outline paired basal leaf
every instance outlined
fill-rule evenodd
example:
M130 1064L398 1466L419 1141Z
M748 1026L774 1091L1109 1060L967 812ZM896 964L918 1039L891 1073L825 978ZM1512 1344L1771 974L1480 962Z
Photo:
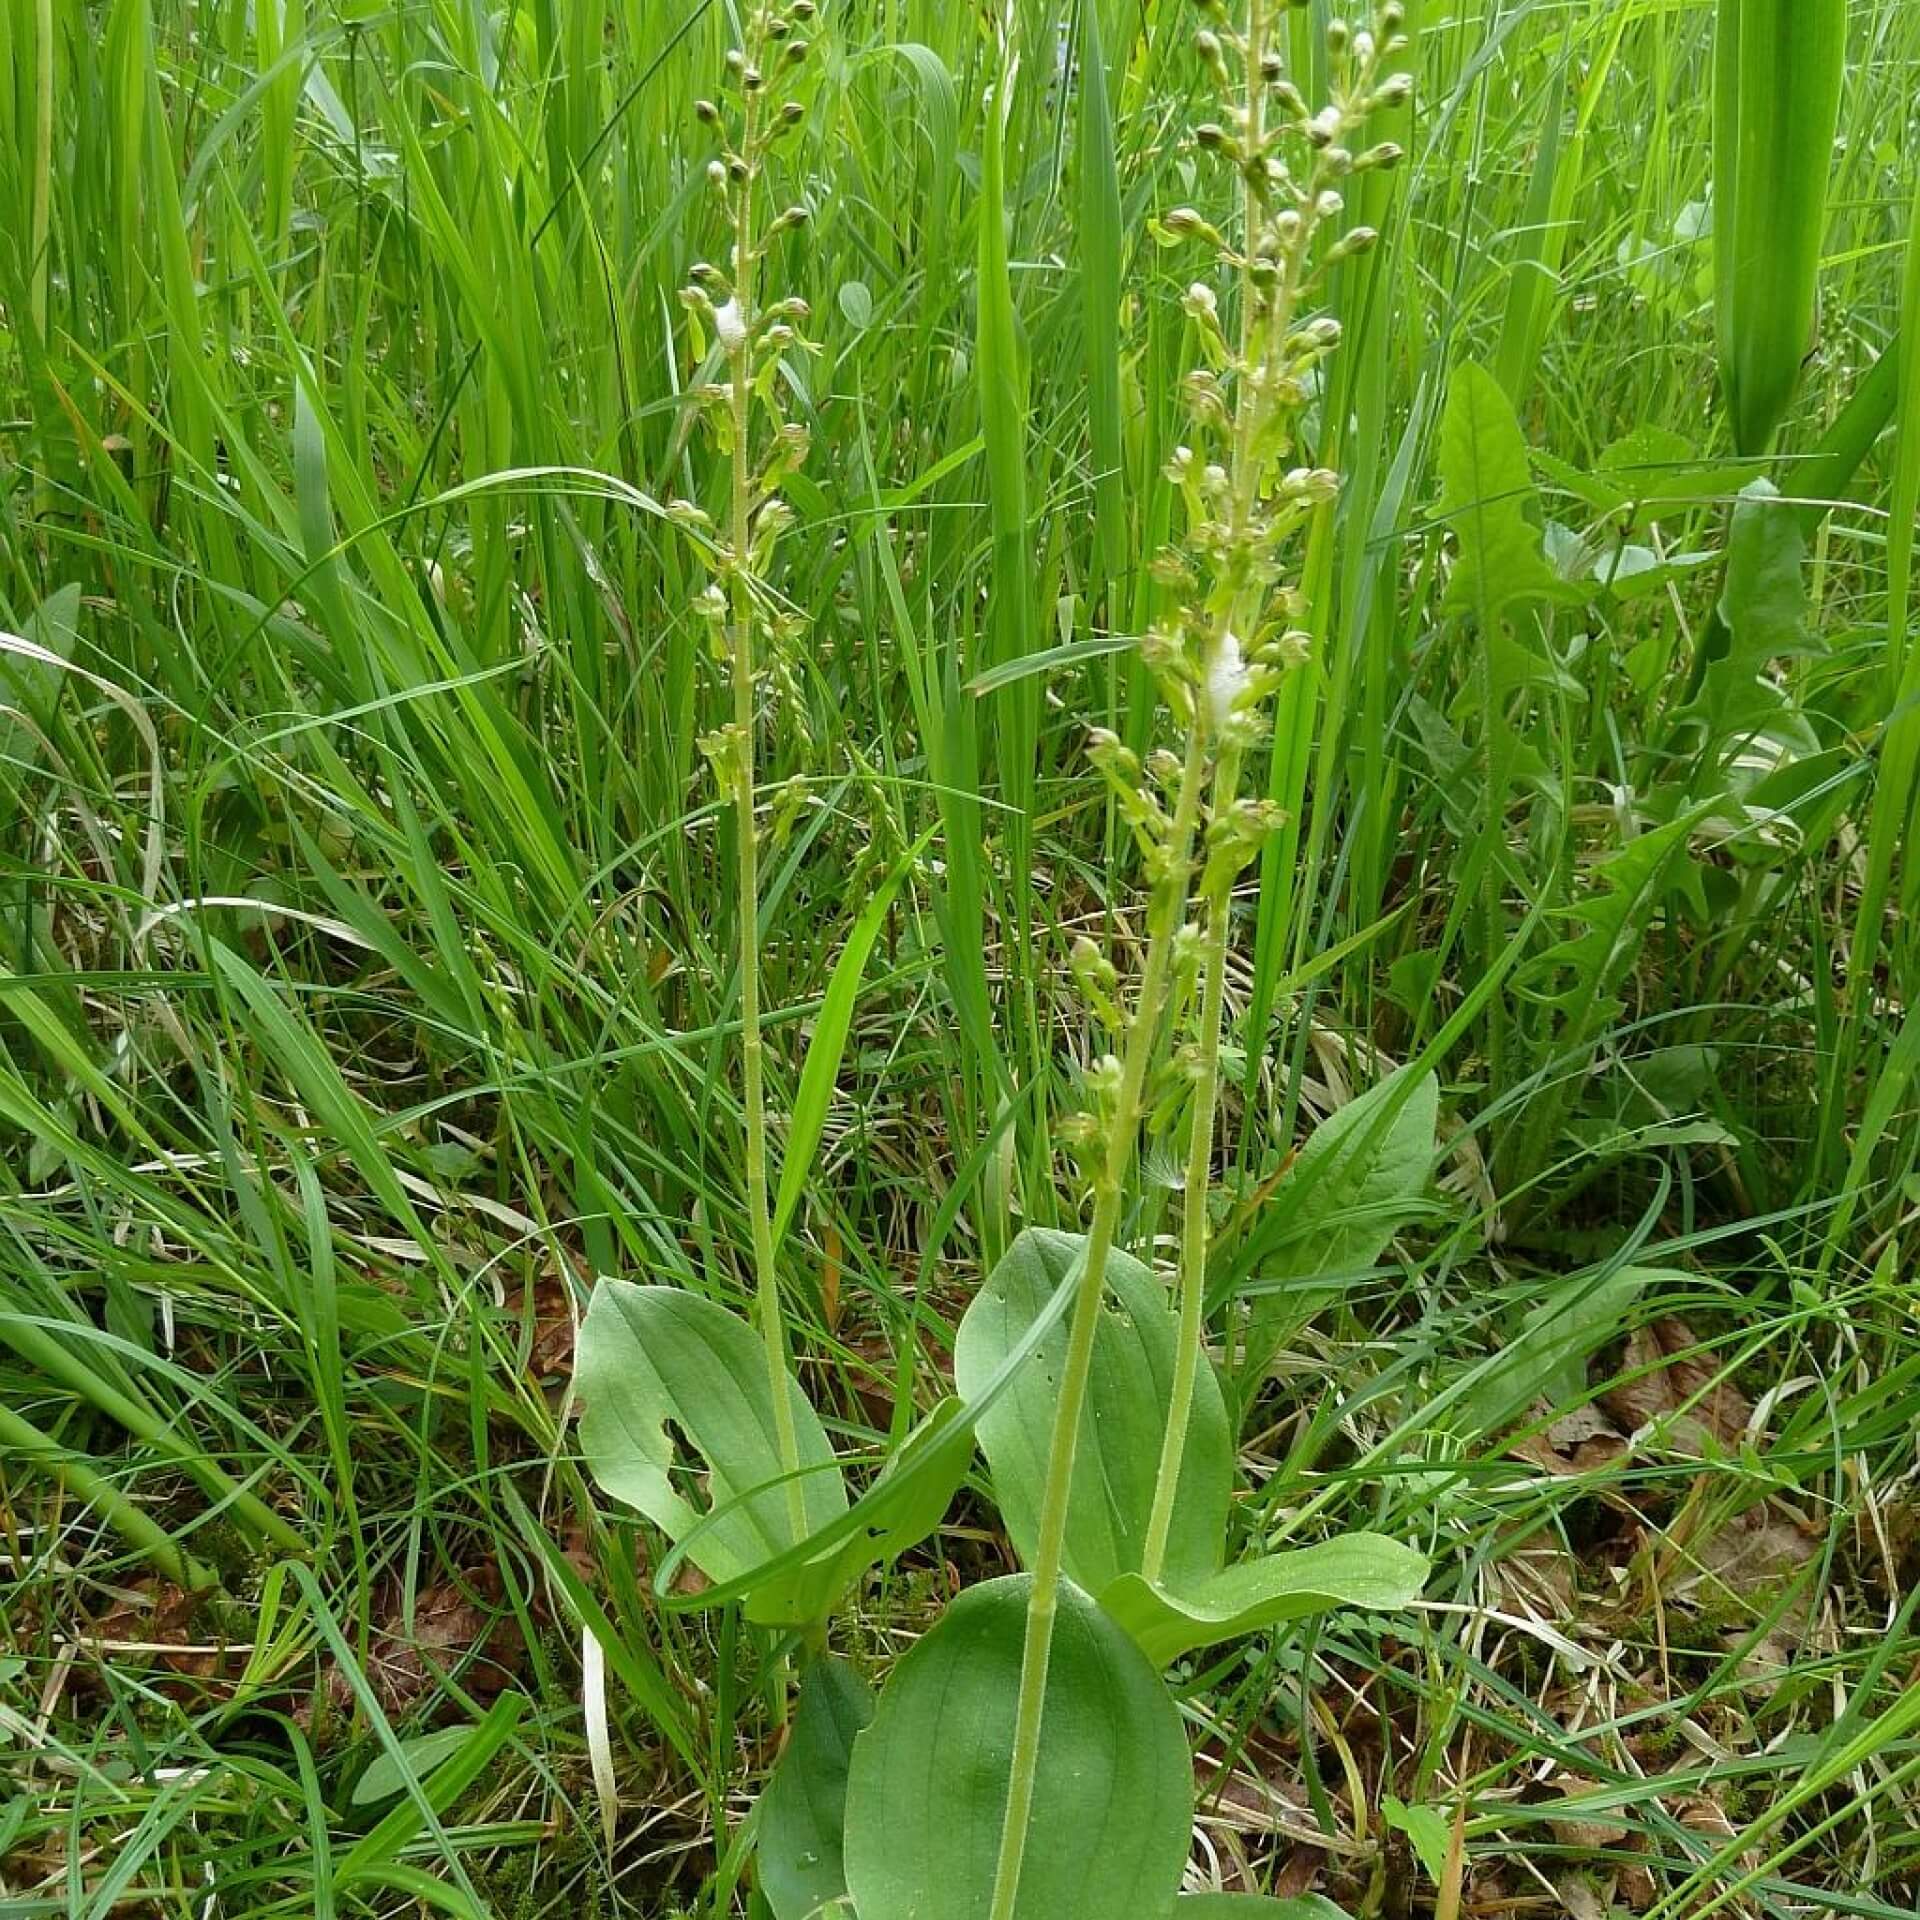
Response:
M760 1889L777 1920L808 1920L847 1896L843 1851L849 1771L855 1738L873 1719L875 1704L872 1691L845 1660L823 1657L808 1669L788 1743L761 1798L757 1851Z
M1424 1556L1379 1534L1358 1533L1231 1566L1175 1592L1164 1583L1150 1584L1137 1573L1124 1575L1101 1594L1101 1604L1123 1625L1154 1664L1163 1666L1188 1651L1344 1606L1386 1613L1417 1600L1430 1569Z
M576 1374L584 1402L580 1439L589 1467L601 1485L651 1518L676 1544L658 1570L664 1605L712 1606L740 1597L750 1619L763 1624L806 1626L822 1621L865 1567L903 1552L935 1530L972 1462L975 1427L1015 1385L1042 1343L1055 1336L1072 1294L1058 1285L975 1387L968 1404L944 1400L915 1428L865 1493L849 1507L839 1466L817 1418L789 1376L805 1501L803 1537L793 1539L762 1345L746 1321L686 1291L602 1281L581 1329ZM671 1594L671 1576L683 1559L705 1571L710 1585L692 1597ZM694 1466L677 1451L682 1441L706 1468L706 1501L698 1508L683 1490Z
M1161 1283L1138 1261L1114 1252L1106 1269L1110 1293L1098 1325L1068 1511L1066 1565L1159 1666L1189 1650L1343 1605L1390 1611L1416 1598L1428 1570L1421 1555L1378 1536L1356 1535L1222 1569L1233 1469L1229 1423L1213 1366L1202 1356L1166 1556L1153 1583L1142 1577L1143 1547L1170 1404L1177 1322ZM1017 1551L1028 1558L1036 1534L1066 1331L1061 1325L978 1425L999 1505ZM955 1355L958 1383L971 1397L1072 1275L1086 1243L1079 1235L1029 1229L998 1264L962 1322ZM1434 1116L1427 1100L1406 1133L1377 1106L1369 1110L1385 1122L1382 1143L1356 1165L1347 1198L1394 1159L1384 1144L1399 1137L1408 1167L1395 1173L1396 1188L1425 1183Z
M1019 1576L986 1583L964 1592L894 1670L870 1726L855 1739L847 1800L845 1872L859 1920L987 1920L1003 1819L1030 1581ZM1015 1920L1099 1920L1171 1912L1188 1849L1192 1814L1192 1767L1178 1711L1156 1672L1121 1628L1072 1583L1062 1583L1044 1699L1044 1731Z
M1106 1269L1108 1294L1098 1327L1068 1511L1065 1565L1071 1576L1090 1592L1101 1593L1117 1576L1139 1570L1171 1395L1176 1325L1163 1284L1140 1262L1115 1250ZM961 1321L955 1352L956 1383L972 1403L1068 1278L1087 1243L1077 1234L1029 1228L995 1267ZM1056 1326L978 1427L1003 1519L1022 1560L1031 1559L1044 1492L1047 1455L1067 1339L1065 1324ZM1198 1375L1165 1563L1170 1578L1204 1577L1220 1563L1233 1471L1231 1438L1218 1382L1204 1358Z

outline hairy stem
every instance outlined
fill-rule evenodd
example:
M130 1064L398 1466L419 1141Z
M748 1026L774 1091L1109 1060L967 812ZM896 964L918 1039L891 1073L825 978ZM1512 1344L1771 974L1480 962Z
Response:
M1205 1268L1209 1231L1208 1208L1232 875L1228 868L1206 901L1202 958L1200 1034L1183 1191L1175 1368L1142 1561L1143 1577L1156 1581L1163 1568L1203 1342ZM1257 512L1260 474L1254 451L1265 411L1259 386L1236 395L1232 517L1236 532L1245 533ZM1243 177L1244 242L1240 294L1241 366L1247 371L1262 354L1263 342L1251 266L1255 237L1267 215L1267 198L1263 177L1250 170ZM1265 90L1257 81L1267 33L1264 0L1254 0L1249 11L1246 104L1248 141L1256 150L1264 135ZM1232 744L1223 746L1212 784L1212 810L1216 820L1236 796L1241 750ZM1302 254L1297 247L1288 260L1285 293L1277 302L1267 341L1283 337ZM1258 601L1257 591L1229 588L1213 641L1217 646L1241 616L1235 600Z
M1224 871L1204 892L1200 1027L1183 1189L1175 1366L1152 1507L1142 1553L1142 1574L1149 1581L1157 1580L1163 1568L1203 1344L1206 1265L1210 1233L1208 1204L1219 1085L1219 1057L1223 1020L1225 967L1232 894L1232 872ZM1216 802L1234 797L1239 783L1241 749L1227 744L1220 753L1212 785Z
M1147 951L1127 1032L1119 1090L1111 1110L1096 1183L1094 1209L1076 1295L1049 1449L1046 1480L1033 1563L1005 1811L989 1920L1011 1920L1017 1898L1038 1765L1045 1691L1064 1550L1070 1491L1105 1275L1138 1132L1142 1092L1157 1040L1169 980L1173 944L1188 904L1193 843L1200 811L1206 756L1205 726L1197 712L1190 731L1172 817L1149 907Z
M741 1022L747 1194L753 1249L756 1297L790 1524L796 1543L805 1536L805 1503L791 1394L786 1332L776 1269L769 1182L759 959L755 725L756 693L753 590L749 574L753 471L751 452L756 230L754 181L749 177L736 198L733 275L741 322L729 355L732 446L729 540L730 648L734 739L733 793L736 815L738 912L740 916ZM740 150L752 167L757 157L759 122L757 95L747 95Z

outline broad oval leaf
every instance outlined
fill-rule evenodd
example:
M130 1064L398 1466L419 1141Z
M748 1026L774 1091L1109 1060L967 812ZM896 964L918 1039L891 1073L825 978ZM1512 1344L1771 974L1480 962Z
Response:
M1095 1594L1140 1565L1171 1394L1177 1326L1164 1286L1142 1263L1116 1250L1109 1256L1102 1316L1097 1330L1069 1505L1065 1565L1073 1579ZM993 1270L961 1321L955 1351L955 1375L963 1397L974 1400L1066 1280L1084 1254L1084 1235L1030 1228L1019 1236ZM1022 1560L1031 1560L1043 1497L1049 1444L1069 1329L1060 1323L978 1426L1003 1519ZM1217 1379L1205 1357L1198 1373L1165 1562L1167 1576L1182 1582L1211 1574L1220 1565L1233 1473L1231 1434Z
M894 1670L870 1726L855 1740L847 1803L846 1871L859 1920L987 1920L1000 1841L1030 1580L1017 1576L985 1583L964 1592ZM1044 1734L1015 1920L1109 1920L1113 1915L1170 1912L1188 1851L1193 1804L1191 1762L1178 1711L1154 1670L1118 1625L1070 1581L1061 1583L1044 1704Z
M1150 1584L1135 1572L1123 1576L1100 1594L1101 1602L1156 1665L1163 1665L1193 1649L1343 1606L1390 1613L1417 1599L1430 1570L1426 1558L1413 1549L1380 1535L1358 1533L1228 1567L1197 1583L1172 1590L1165 1582Z
M855 1738L873 1719L875 1700L870 1688L845 1660L824 1657L807 1671L790 1737L761 1799L757 1849L760 1889L777 1920L808 1920L847 1898L843 1852L849 1767Z
M580 1333L575 1374L583 1403L579 1437L589 1467L604 1490L638 1509L671 1537L696 1536L688 1554L711 1579L725 1582L796 1546L763 1347L753 1327L716 1304L681 1289L603 1280L597 1285ZM846 1513L847 1499L836 1456L811 1406L790 1376L787 1385L798 1449L805 1538ZM711 1513L707 1521L673 1483L677 1451L670 1424L706 1466Z

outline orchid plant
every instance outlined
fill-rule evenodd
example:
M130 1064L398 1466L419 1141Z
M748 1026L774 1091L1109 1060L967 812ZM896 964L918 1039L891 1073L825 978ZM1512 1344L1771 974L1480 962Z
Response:
M674 1542L657 1575L662 1605L741 1605L803 1659L799 1710L758 1812L756 1901L779 1920L836 1912L868 1920L1053 1920L1203 1914L1208 1896L1183 1893L1193 1806L1188 1743L1162 1671L1192 1650L1341 1606L1388 1612L1416 1599L1428 1568L1413 1548L1371 1533L1228 1554L1237 1451L1226 1397L1207 1348L1209 1251L1235 886L1277 823L1274 808L1242 790L1280 686L1311 662L1298 555L1306 528L1337 501L1341 477L1306 451L1303 423L1341 328L1324 307L1329 271L1375 239L1343 218L1346 183L1401 156L1365 134L1375 114L1406 99L1404 8L1384 0L1365 29L1328 29L1329 97L1311 105L1287 72L1280 0L1200 0L1196 52L1216 104L1192 140L1232 186L1218 215L1181 206L1159 221L1160 238L1198 256L1184 304L1196 360L1182 387L1188 430L1167 471L1185 510L1180 537L1152 560L1171 610L1142 641L1164 738L1142 757L1097 730L1089 755L1132 833L1145 889L1145 950L1131 978L1089 941L1071 964L1105 1046L1086 1077L1086 1105L1060 1130L1085 1190L1084 1232L1026 1231L995 1266L959 1325L954 1387L856 1493L791 1365L778 1274L752 904L757 897L754 743L765 692L755 642L786 646L768 579L788 512L777 484L806 453L805 432L780 413L780 363L803 348L799 303L768 297L769 246L804 210L766 216L770 156L806 109L782 85L805 64L813 0L772 0L746 14L724 105L699 108L722 142L710 168L730 239L726 264L697 268L685 299L720 374L699 396L730 474L727 524L680 509L712 573L704 596L733 712L708 749L737 826L746 1173L757 1327L686 1289L600 1281L580 1339L581 1444L596 1479ZM879 1694L828 1649L830 1621L868 1567L914 1548L938 1527L978 1448L1021 1572L965 1590L893 1668ZM1149 1115L1184 1129L1178 1254L1170 1287L1124 1245L1134 1168ZM1413 1184L1423 1181L1432 1123L1431 1085L1403 1090L1383 1125L1315 1139L1302 1157L1351 1180L1382 1138L1424 1128ZM673 1574L688 1560L706 1577L698 1596L676 1592Z

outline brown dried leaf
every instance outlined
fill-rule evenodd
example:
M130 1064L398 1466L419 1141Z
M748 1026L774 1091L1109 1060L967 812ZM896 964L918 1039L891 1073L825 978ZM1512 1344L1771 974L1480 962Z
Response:
M90 1637L94 1649L116 1664L155 1664L180 1677L200 1681L211 1679L229 1657L221 1637L204 1623L205 1596L193 1594L157 1578L141 1578L122 1591L112 1607L94 1623Z
M1596 1851L1621 1848L1627 1845L1631 1837L1629 1828L1614 1821L1585 1814L1574 1814L1564 1817L1549 1817L1549 1826L1557 1841L1565 1846ZM1553 1783L1564 1797L1575 1799L1590 1791L1590 1783L1573 1777L1564 1777Z
M1818 1552L1820 1532L1773 1501L1752 1508L1709 1536L1692 1542L1701 1581L1710 1581L1741 1598L1762 1597L1769 1603Z
M1704 1349L1689 1323L1677 1317L1665 1317L1630 1334L1620 1371L1626 1378L1599 1396L1605 1409L1629 1434L1659 1423L1677 1450L1696 1454L1723 1451L1737 1444L1748 1428L1754 1407L1724 1373L1718 1357Z
M1508 1451L1557 1477L1574 1477L1604 1469L1619 1460L1627 1451L1627 1441L1613 1421L1598 1406L1586 1405L1571 1409L1542 1428L1514 1441ZM1544 1414L1546 1407L1539 1402L1536 1411Z
M1555 1891L1563 1912L1572 1920L1606 1920L1607 1902L1593 1878L1582 1872L1568 1870L1554 1880Z
M1522 1544L1501 1554L1495 1569L1511 1608L1558 1622L1573 1616L1578 1588L1578 1565L1557 1538L1536 1533Z
M1297 1844L1288 1853L1279 1870L1272 1878L1270 1890L1273 1896L1283 1899L1295 1898L1315 1888L1326 1865L1327 1856L1322 1849Z
M531 1306L532 1335L527 1364L528 1376L536 1382L551 1380L572 1372L577 1322L567 1282L551 1274L533 1282ZM524 1326L528 1315L527 1290L523 1287L508 1297L508 1308Z
M404 1712L446 1676L459 1670L462 1688L483 1703L498 1695L513 1677L524 1648L512 1620L480 1604L498 1594L498 1575L482 1568L465 1582L445 1581L422 1588L416 1596L410 1632L407 1623L403 1597L397 1589L389 1594L369 1653L368 1674L384 1708L391 1713Z

